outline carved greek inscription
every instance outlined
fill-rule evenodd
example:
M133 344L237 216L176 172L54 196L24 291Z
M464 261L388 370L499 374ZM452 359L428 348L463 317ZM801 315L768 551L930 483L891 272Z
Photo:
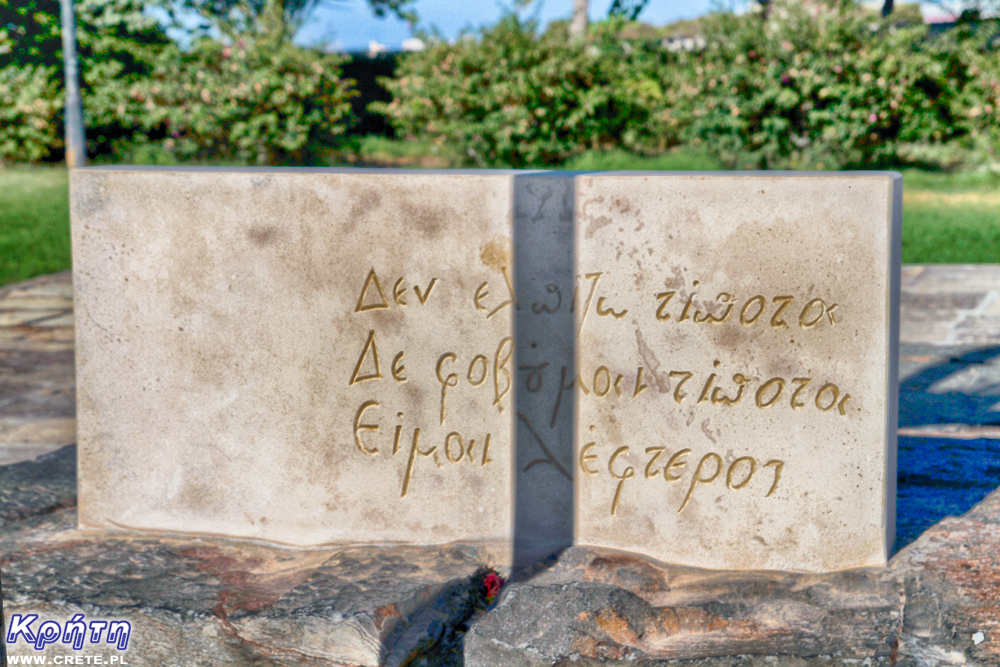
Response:
M766 320L771 328L782 329L791 326L786 318L789 312L798 312L797 324L803 329L813 329L826 320L832 326L839 322L835 314L838 304L830 303L819 297L808 298L800 310L794 303L802 304L802 298L794 295L776 295L768 299L764 294L756 294L742 300L729 291L721 291L716 294L713 306L697 306L701 301L697 300L700 282L696 279L692 284L693 289L682 302L680 313L671 313L669 308L678 291L673 290L654 293L655 304L655 320L662 322L692 322L696 324L720 325L731 320L747 327L752 326L766 313L770 315Z
M514 291L513 285L508 271L508 267L504 266L501 269L507 293L507 297L491 309L487 305L483 303L490 295L489 288L489 281L484 281L478 286L474 294L473 301L476 310L487 311L486 319L490 319L499 312L505 308L512 306L520 310L520 306L517 300Z
M616 319L620 319L628 313L628 309L621 309L620 311L616 311L612 308L605 305L606 297L603 296L598 298L596 309L597 315L602 317L611 316Z
M637 397L640 394L645 390L648 389L648 385L642 382L643 368L641 366L637 368L635 387L633 394L633 398Z
M391 373L393 378L399 382L406 382L407 378L402 374L405 370L405 366L401 363L405 353L401 351L394 357L391 367Z
M629 452L629 446L621 446L611 456L609 460L608 467L609 472L612 477L619 480L612 503L611 510L611 515L615 515L623 487L626 480L634 477L635 473L634 467L628 466L616 473L615 470L615 462L618 457Z
M813 378L799 377L790 379L778 377L756 379L742 372L725 373L719 360L714 360L713 371L704 376L689 370L670 370L665 373L671 381L671 396L678 405L689 404L688 397L692 396L696 405L732 407L742 404L750 404L762 409L785 405L797 410L808 406L804 399L808 395L815 402ZM575 376L570 376L570 369L565 366L560 367L559 380L553 385L546 379L550 362L520 364L517 369L523 373L523 386L528 393L537 393L546 389L556 395L550 423L553 429L567 393L578 387L583 397L606 400L628 400L637 398L650 387L644 380L645 367L637 366L634 376L616 370L602 364L591 371L581 368ZM816 406L826 413L832 409L830 403L835 393L838 399L832 404L838 408L836 414L847 415L847 404L851 394L843 394L839 386L831 382L822 386L823 397ZM497 395L505 396L506 382L505 369L501 369L503 387ZM485 360L481 360L477 379L481 379L486 366ZM502 358L508 358L505 349ZM746 396L753 397L744 402Z
M347 386L372 387L386 389L379 381L409 385L435 381L437 401L433 423L404 424L404 412L397 412L397 423L385 423L381 413L389 409L382 395L362 396L352 418L352 436L355 446L367 460L381 459L387 461L398 456L402 481L399 498L411 498L414 483L427 471L474 464L479 468L492 463L492 434L470 436L462 424L455 424L452 404L460 395L463 402L469 399L469 391L479 395L483 408L505 413L510 405L515 380L511 367L514 357L514 342L511 336L501 337L493 348L466 355L459 349L436 349L432 363L414 362L405 350L380 350L380 330L371 328L359 349ZM442 280L433 276L418 283L408 282L405 276L387 280L372 267L361 284L353 312L362 314L375 310L432 307L441 289ZM474 296L474 309L485 311L488 319L510 306L518 308L508 267L501 268L506 298L490 299L488 281L481 283ZM542 379L540 372L549 364L542 362L528 381L529 387L540 390ZM549 290L555 300L550 309L557 309L561 304L561 294L557 288Z
M811 377L813 370L772 377L756 377L715 360L710 367L670 368L670 360L651 371L641 364L624 370L606 362L574 368L560 364L558 373L547 358L519 360L514 373L514 337L502 337L494 348L465 353L459 348L434 350L436 362L415 362L401 350L379 349L378 332L370 328L349 379L349 386L386 383L438 382L437 422L428 430L412 424L404 428L400 411L397 422L381 431L378 416L383 408L379 395L360 402L352 421L354 444L366 458L398 456L405 465L400 498L406 498L414 480L430 470L475 463L480 467L490 463L491 434L470 438L452 414L456 400L466 401L470 388L501 414L510 406L515 382L523 382L523 390L554 402L548 428L553 429L567 402L567 392L579 391L578 400L609 402L658 399L665 391L677 405L690 410L804 410L823 419L849 415L851 394L842 388L842 378ZM609 476L615 483L609 511L613 517L628 503L630 486L659 479L675 492L678 514L708 495L710 487L730 493L759 493L766 498L777 493L785 462L772 458L763 463L756 458L658 445L635 449L623 444L605 453L595 439L581 447L577 464L584 478ZM737 326L772 331L789 330L817 331L840 323L838 305L828 298L794 291L738 294L725 285L704 285L696 279L684 287L654 292L653 317L666 326ZM624 327L643 311L642 302L636 310L609 287L609 273L596 271L578 274L575 287L549 283L530 309L532 315L543 316L579 307L576 334L579 338L586 324L602 321ZM401 277L385 280L372 267L363 281L354 312L428 306L441 281L436 277L420 278L420 285ZM509 267L500 267L501 277L480 282L472 294L473 308L488 320L509 308L520 309ZM516 412L518 423L540 452L521 472L545 465L571 481L573 461L560 462L546 442L549 435L523 412Z
M379 379L382 377L379 363L377 345L375 339L375 329L369 331L368 337L355 367L349 382L349 386L369 380ZM371 359L369 364L373 369L361 375L361 369L370 355Z
M419 457L431 460L438 469L445 468L445 462L454 465L474 465L485 466L493 461L489 454L493 435L487 432L482 439L467 437L457 430L450 430L438 444L434 444L426 449L422 449L420 443L423 431L420 427L414 427L407 457L400 497L406 497L410 488ZM380 454L380 448L372 441L366 442L362 435L369 432L376 433L380 431L380 424L377 417L378 411L382 405L379 401L372 399L363 402L354 415L353 424L354 439L357 448L367 456L376 456ZM404 426L400 423L394 428L391 452L390 456L395 457L403 448L400 443ZM404 413L398 412L396 417L401 421ZM483 444L477 449L478 442Z
M396 304L400 306L405 306L409 304L404 298L405 291L406 287L404 282L404 278L400 278L394 283L393 290L393 297Z
M443 425L445 420L445 407L446 393L448 388L457 386L458 382L458 376L454 373L449 374L447 378L443 378L441 373L444 362L449 360L453 361L458 358L456 354L448 352L440 356L435 369L438 380L441 384L440 415L440 424Z
M354 437L357 447L364 453L368 455L374 455L378 453L377 447L367 448L362 441L360 435L362 431L379 431L379 426L376 422L375 424L365 423L361 423L362 415L370 408L378 408L381 404L375 400L368 400L361 404L354 417Z
M494 369L493 373L495 394L493 405L497 407L500 413L504 411L502 400L511 390L513 383L507 365L513 355L514 349L513 337L505 337L500 343L497 348L494 357Z
M752 483L758 471L758 459L749 455L740 456L727 463L721 454L712 451L703 454L693 468L689 466L690 448L682 448L670 454L662 468L658 466L669 450L664 446L645 447L646 460L641 478L636 476L636 465L643 465L634 459L629 446L619 446L608 456L606 468L609 476L616 482L610 505L610 515L615 516L625 496L627 482L632 479L655 480L662 476L666 483L681 482L686 490L676 512L681 513L698 493L698 488L716 483L724 484L724 489L733 492L738 492L748 487L756 488L764 498L772 496L778 488L785 462L777 459L770 459L761 467L773 469L770 480L765 479L760 483ZM581 472L588 477L599 477L603 474L596 442L588 442L579 450L578 465Z
M555 313L560 310L562 303L562 295L561 290L557 284L553 283L546 284L546 291L550 294L556 294L556 299L555 304L551 306L547 304L540 304L537 302L533 302L531 309L535 314L548 313Z
M493 355L492 374L494 391L492 405L496 407L501 414L505 410L504 401L510 393L513 383L508 367L514 351L513 338L508 336L501 339ZM445 424L448 391L458 386L460 379L460 374L451 370L459 363L459 356L453 352L447 352L440 355L435 366L435 377L441 388L439 411L441 425ZM477 354L471 360L465 370L464 376L470 385L474 387L482 386L490 373L490 361L484 354ZM542 368L547 365L542 363Z
M421 305L425 305L430 295L433 288L437 281L437 278L432 278L426 288L424 292L421 292L420 287L415 284L413 288L421 304Z
M797 410L808 406L802 399L808 392L808 386L813 382L813 378L796 377L789 381L782 377L772 377L759 381L740 373L734 373L731 377L733 388L719 386L721 375L712 371L706 378L695 402L731 407L740 403L747 388L756 383L757 387L753 394L753 404L761 410L781 405L786 405ZM826 413L837 407L837 415L847 415L847 403L852 396L848 393L841 393L840 387L832 382L825 382L813 396L813 402L818 409ZM695 372L679 370L670 370L667 376L676 380L672 397L676 403L683 404L689 395L684 385L695 376ZM795 389L788 394L785 390L788 383L795 385ZM717 368L721 362L715 361L713 365Z
M524 364L518 367L521 370L525 370L529 371L525 379L525 389L531 393L535 393L541 390L543 386L543 369L548 366L550 362L544 362L539 364Z
M368 274L364 283L354 312L362 312L370 310L390 308L374 268L372 268ZM377 296L368 292L374 286Z
M390 308L390 303L383 290L379 277L373 267L365 278L354 313ZM393 303L400 307L406 307L409 302L404 298L406 291L405 277L400 277L394 283L391 291ZM413 289L416 294L421 305L425 305L438 279L437 277L432 277L425 289L421 290L418 285L414 285Z
M579 337L583 329L591 309L597 290L599 282L604 272L591 272L583 275L584 279L590 282L586 303L583 308L583 312L579 318L579 323L577 329L577 337ZM596 304L596 314L600 317L611 317L615 320L619 320L625 316L628 312L627 308L616 309L607 303L607 296L598 296ZM580 289L577 288L574 294L573 309L575 312L576 300L576 295Z
M530 420L530 419L518 410L517 415L524 425L543 453L543 457L531 461L523 468L522 472L525 472L537 465L551 465L558 470L561 475L572 481L572 477L570 473L554 455L547 445Z

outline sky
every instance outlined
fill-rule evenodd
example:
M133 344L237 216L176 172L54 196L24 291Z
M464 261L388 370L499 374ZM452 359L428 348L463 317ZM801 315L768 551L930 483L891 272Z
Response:
M327 0L324 6L318 9L296 37L296 42L306 44L326 41L328 48L350 51L363 51L369 49L369 42L373 40L387 46L389 50L399 50L412 34L408 24L394 17L376 18L365 0ZM447 40L455 39L463 28L475 28L494 23L514 4L495 0L416 0L410 6L418 15L420 20L417 27L428 30L435 26ZM661 25L706 14L719 0L650 0L639 19L645 22ZM528 8L518 12L524 17L536 15L544 25L554 19L568 19L572 12L572 0L535 0ZM611 0L591 0L589 14L593 20L606 17ZM722 0L728 8L731 1L743 3L739 0Z
M372 40L392 51L397 51L404 47L404 41L413 37L413 32L406 22L391 16L379 20L373 13L366 0L324 0L324 4L313 15L296 37L296 42L302 44L326 43L326 49L344 51L367 51ZM455 40L463 29L473 29L494 23L506 12L513 9L513 0L416 0L408 6L419 15L418 31L436 29L448 40ZM748 0L649 0L639 20L655 25L663 25L704 15L716 7L740 11ZM536 16L543 25L554 19L568 19L572 12L572 0L534 0L528 7L519 11L523 17ZM590 0L589 15L593 21L606 17L612 0ZM925 18L947 15L942 7L926 2L920 5ZM881 9L882 0L863 0L863 4ZM963 0L938 0L939 4L946 5ZM896 0L897 5L915 0Z

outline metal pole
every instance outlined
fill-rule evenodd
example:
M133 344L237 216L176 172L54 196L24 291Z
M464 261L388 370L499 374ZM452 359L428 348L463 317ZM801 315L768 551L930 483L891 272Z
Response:
M82 108L79 90L75 35L75 24L72 0L60 0L63 53L66 92L64 113L65 123L66 163L69 168L82 167L86 165L86 142L82 119Z

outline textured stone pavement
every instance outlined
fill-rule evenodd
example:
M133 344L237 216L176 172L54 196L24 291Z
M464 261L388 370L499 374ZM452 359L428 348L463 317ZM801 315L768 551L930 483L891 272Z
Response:
M903 267L901 317L900 412L899 435L904 436L978 438L1000 438L1000 265L909 265Z
M76 437L74 363L74 339L71 278L68 271L0 288L0 465L31 459L74 442Z

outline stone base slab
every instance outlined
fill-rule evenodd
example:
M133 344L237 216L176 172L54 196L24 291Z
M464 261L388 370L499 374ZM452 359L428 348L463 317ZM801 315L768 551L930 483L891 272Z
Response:
M75 450L70 446L35 461L0 467L0 553L5 615L32 614L64 623L74 617L130 621L133 633L124 652L102 645L75 652L58 640L39 652L20 641L9 647L10 655L116 655L132 665L273 665L426 666L675 665L715 667L796 667L818 665L980 666L1000 664L1000 491L994 492L964 516L943 520L894 557L888 566L815 575L773 572L723 572L667 565L637 555L583 546L567 549L554 559L514 573L494 606L486 610L479 583L491 561L487 549L474 545L292 549L231 540L75 530Z

